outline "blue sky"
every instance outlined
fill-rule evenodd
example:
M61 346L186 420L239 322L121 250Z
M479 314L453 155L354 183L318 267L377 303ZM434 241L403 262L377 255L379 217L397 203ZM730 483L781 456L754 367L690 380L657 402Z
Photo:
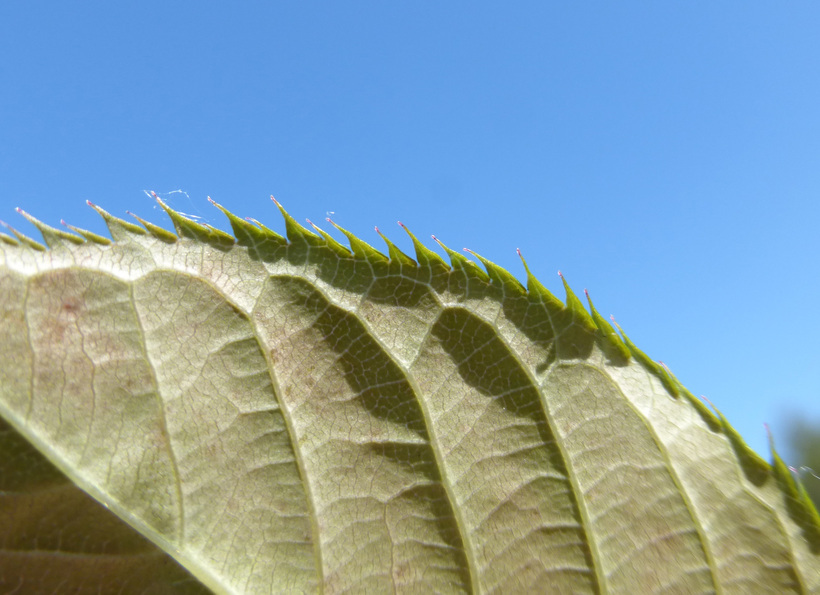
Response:
M534 273L561 298L560 268L579 294L586 286L602 314L614 314L631 338L653 358L662 359L695 394L707 394L759 453L769 456L763 422L769 422L784 447L789 413L820 421L820 323L818 319L820 219L820 7L819 3L673 2L325 2L172 3L144 2L2 3L0 12L0 219L32 231L13 211L19 205L56 227L61 219L102 233L104 227L84 202L86 198L123 217L127 209L156 222L168 223L143 191L152 189L178 209L225 228L223 218L205 201L208 195L242 216L253 216L276 229L284 229L268 197L273 193L297 219L320 221L332 210L336 221L378 247L375 224L408 252L413 251L395 222L399 218L421 238L434 233L452 248L468 247L524 278L515 249L520 247Z

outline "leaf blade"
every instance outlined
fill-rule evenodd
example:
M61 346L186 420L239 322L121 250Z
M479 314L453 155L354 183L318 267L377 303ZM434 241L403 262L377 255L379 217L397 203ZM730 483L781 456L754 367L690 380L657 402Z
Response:
M820 590L819 552L806 506L762 463L752 477L738 463L740 444L725 423L710 423L675 379L645 357L625 357L607 322L602 330L567 287L571 309L517 286L507 272L484 260L488 275L454 255L454 270L428 263L395 267L383 259L331 250L326 238L293 232L291 244L258 250L252 233L240 243L140 234L120 226L114 244L90 243L39 252L5 242L0 247L0 310L4 340L0 373L0 413L80 485L181 561L214 590L228 592L381 590L502 591L543 587L575 591L742 590L761 585L793 592Z

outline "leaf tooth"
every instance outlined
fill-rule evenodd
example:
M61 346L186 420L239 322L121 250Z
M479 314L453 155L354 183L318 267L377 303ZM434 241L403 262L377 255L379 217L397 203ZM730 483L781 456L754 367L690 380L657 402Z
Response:
M527 276L527 289L530 295L533 295L539 298L546 308L552 314L556 314L564 310L564 304L541 283L531 272L520 250L516 249L525 269Z
M669 370L666 366L663 361L659 360L656 363L657 367L656 368L658 377L670 393L676 398L680 396L680 392L678 383L674 382Z
M495 284L500 285L505 294L525 296L526 290L522 283L504 268L481 256L470 249L464 248L464 251L472 255L480 261L484 266L491 281Z
M656 376L672 397L677 398L680 393L677 386L664 368L658 363L653 360L644 352L637 347L629 338L612 316L611 319L621 334L623 340L628 349L638 362L642 364L645 369Z
M754 485L759 486L763 484L770 476L772 472L772 467L761 457L756 452L750 448L737 431L729 422L718 408L705 396L701 395L701 399L705 401L714 411L720 421L722 431L729 441L734 451L740 465L746 476Z
M212 226L199 223L187 217L170 207L153 192L151 194L172 220L178 236L187 238L209 244L219 249L224 250L228 249L235 244L235 238L229 234L217 229Z
M86 203L98 213L103 219L107 226L113 240L117 242L126 241L130 240L135 235L147 235L145 229L134 224L112 215L102 208L87 200Z
M440 256L422 244L410 230L399 220L398 225L407 233L413 243L416 254L416 259L420 266L432 269L438 269L444 272L449 272L451 269Z
M286 233L288 240L292 243L296 242L303 243L312 246L324 246L325 242L324 238L317 236L301 225L295 220L272 195L271 199L280 211L285 221Z
M130 211L126 211L127 214L133 217L142 224L150 235L166 243L175 243L179 238L173 233L142 218L138 216Z
M280 245L287 246L288 241L285 237L269 228L256 219L251 217L245 217L246 221L251 223L260 230L261 230L266 240L271 240L282 244Z
M18 207L16 211L36 227L40 232L47 246L52 249L67 247L69 244L78 245L85 243L84 239L74 234L70 233L51 227Z
M680 382L665 363L659 362L665 372L670 380L676 387L679 393L683 395L686 399L690 401L704 421L709 426L712 431L719 431L722 426L719 420L711 410L706 406L702 400L697 398Z
M615 330L609 322L605 320L595 308L588 291L584 288L584 292L588 302L592 319L598 330L598 334L606 343L610 348L614 349L619 356L625 360L629 360L630 356L629 350L618 335Z
M310 219L306 219L307 223L311 225L326 241L329 248L344 258L349 258L354 255L349 249L337 241L326 232L313 223Z
M573 292L561 271L557 272L562 281L566 295L566 308L572 315L574 320L578 321L584 328L592 332L596 332L597 328L592 317L586 310L578 297Z
M418 263L402 251L381 232L376 225L374 228L376 232L388 246L388 252L391 263L397 263L404 266L418 267Z
M354 256L368 261L373 264L388 264L389 258L347 230L343 228L327 217L326 221L332 225L347 237Z
M20 232L5 222L1 221L0 222L3 226L12 233L14 237L8 236L7 234L3 234L8 240L4 239L5 242L23 246L38 251L45 251L47 247L42 244Z
M486 283L490 283L490 277L473 262L461 254L449 248L434 235L431 235L432 239L448 254L451 262L451 266L453 270L460 270L464 272L468 279L475 278L480 280Z
M820 516L807 492L802 484L793 474L790 469L780 457L775 448L773 436L766 424L772 458L772 466L776 480L784 495L786 507L791 517L801 528L804 536L809 543L811 548L816 551L820 546Z
M278 245L286 245L287 241L284 237L266 228L252 219L243 220L209 197L208 201L222 212L228 219L232 229L238 245L253 248L259 248L259 246L271 240Z
M446 252L450 259L451 263L451 268L456 269L464 268L462 267L470 261L464 256L446 246L441 240L434 235L431 235L431 238Z
M19 246L20 242L12 236L2 232L0 232L0 242L13 246ZM3 227L8 227L4 221L0 220L0 225L5 226Z
M100 245L110 245L112 241L107 238L91 231L76 227L67 223L61 219L60 223L69 229L80 235L86 239L86 241Z

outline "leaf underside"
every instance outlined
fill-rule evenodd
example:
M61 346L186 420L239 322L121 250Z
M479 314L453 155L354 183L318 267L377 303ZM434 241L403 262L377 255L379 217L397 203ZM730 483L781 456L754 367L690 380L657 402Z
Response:
M342 228L350 249L323 231L308 232L283 211L288 238L227 212L234 236L187 219L164 206L175 224L174 234L145 222L141 228L103 212L114 242L79 229L79 237L30 219L40 228L49 249L13 230L0 236L0 589L50 590L76 584L76 591L193 592L438 592L820 592L820 522L804 491L774 452L772 465L751 452L725 419L687 391L669 371L649 358L570 291L563 304L529 274L525 289L509 273L476 255L485 268L446 248L449 265L413 237L415 260L388 241L386 257Z

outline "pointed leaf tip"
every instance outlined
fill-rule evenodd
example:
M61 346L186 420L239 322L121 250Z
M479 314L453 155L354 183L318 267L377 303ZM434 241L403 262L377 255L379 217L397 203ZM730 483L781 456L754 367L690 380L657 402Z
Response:
M209 225L204 225L192 219L173 209L169 206L153 192L152 193L158 203L172 220L177 235L208 244L220 250L226 250L232 247L236 241L234 237L220 230Z
M18 206L15 210L37 228L41 235L47 246L52 249L65 247L69 244L78 245L85 243L85 239L72 233L66 232L46 224L19 207Z
M761 457L749 447L737 431L728 421L716 406L704 395L700 395L700 399L709 405L716 416L723 433L730 442L739 463L747 478L755 485L760 485L768 479L772 470L771 466Z
M357 257L368 261L374 264L379 263L383 264L389 262L389 258L356 236L356 235L337 224L329 217L325 219L338 230L347 237L352 253Z
M420 264L403 252L384 235L377 226L373 226L376 232L388 246L388 253L390 261L390 264L403 266L407 266L415 268Z
M440 272L449 271L450 268L439 255L422 244L403 222L397 220L397 223L405 232L410 238L413 244L416 255L416 260L419 266L429 270L431 275Z
M484 282L489 282L490 278L477 264L460 253L449 248L438 238L434 235L431 236L447 254L450 260L452 270L462 270L468 278L475 277Z
M351 251L346 247L337 241L329 234L315 224L308 218L306 218L306 222L324 239L327 247L328 247L339 255L345 258L349 258L351 255Z
M69 224L63 219L59 222L65 227L85 238L86 241L101 245L108 245L112 242L107 238L95 233Z
M516 247L516 250L517 254L522 262L523 265L528 276L528 280L531 275L529 268L526 262L520 249Z
M88 200L85 202L92 208L102 217L108 229L112 239L119 242L126 242L132 240L134 236L140 236L147 235L145 229L139 226L112 215L105 210ZM101 236L97 236L104 244L109 240ZM87 239L90 236L86 235ZM85 232L89 234L92 232Z
M564 310L564 304L548 290L543 285L531 272L523 255L518 247L516 251L523 264L527 277L527 287L529 294L539 296L542 303L548 311L558 314Z
M559 269L558 274L562 281L566 296L566 309L572 313L573 318L585 327L589 331L594 331L598 328L593 317L584 307L579 299L572 290L562 272Z
M598 330L599 336L603 338L606 344L610 350L615 350L610 352L625 361L629 361L631 354L627 346L609 322L602 317L595 307L591 299L588 289L585 287L584 292L588 301L590 313L593 321Z
M326 244L326 239L321 235L318 236L297 222L286 210L280 202L272 195L270 197L279 210L284 219L287 238L290 244L301 244L316 247L324 247Z
M12 243L18 241L25 246L40 252L46 251L46 246L18 231L15 228L3 221L0 222L9 232L11 232L16 240L12 239ZM5 243L9 243L5 238L4 239Z
M522 296L526 295L526 289L518 279L517 279L505 269L467 248L463 250L469 253L483 264L490 282L501 287L505 294Z
M178 239L177 235L169 231L142 218L130 211L126 211L127 214L135 218L139 223L143 225L149 234L163 242L168 243L175 243Z
M255 249L258 253L259 245L263 244L271 236L262 231L251 223L235 215L209 196L206 196L207 200L223 214L228 220L233 232L234 243ZM208 229L213 231L214 234L221 235L222 232L210 225L205 225ZM221 238L228 244L227 234Z

